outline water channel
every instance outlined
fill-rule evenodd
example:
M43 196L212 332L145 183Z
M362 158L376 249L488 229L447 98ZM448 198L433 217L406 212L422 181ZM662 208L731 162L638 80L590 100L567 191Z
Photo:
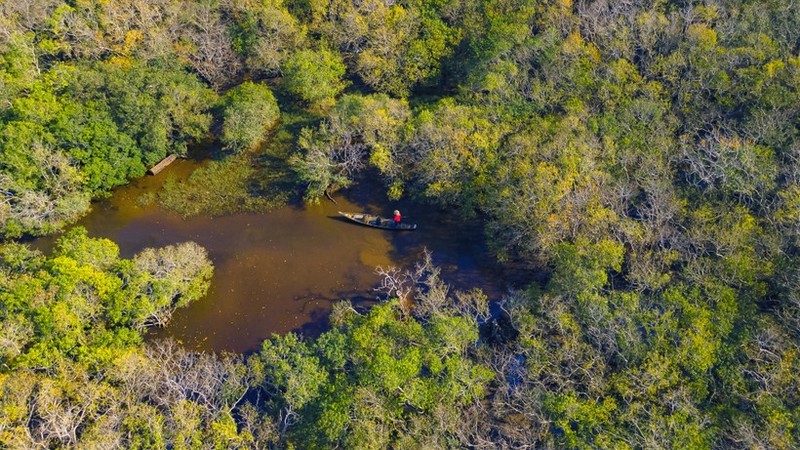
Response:
M498 300L509 287L509 276L488 255L480 224L474 221L463 221L446 211L406 201L388 202L381 188L360 187L335 195L336 204L326 200L317 205L285 206L264 214L238 214L221 217L196 216L185 219L160 207L156 202L142 207L141 195L159 190L167 175L185 179L201 162L180 159L158 175L145 177L117 190L108 198L94 203L92 211L77 224L87 229L91 237L106 237L119 245L122 257L129 258L146 247L157 247L192 240L206 248L215 268L210 290L204 298L176 312L169 326L148 332L148 338L171 336L190 349L245 352L257 349L261 341L274 333L297 331L307 335L316 335L326 327L326 318L333 302L350 298L365 306L376 300L378 294L374 289L380 280L375 271L377 266L410 267L426 248L432 252L434 263L442 269L443 279L457 289L480 287L493 300ZM395 208L403 210L406 221L419 224L417 231L401 232L374 229L349 222L338 216L337 211L365 211L387 215ZM36 247L47 249L55 238L49 237L35 242Z

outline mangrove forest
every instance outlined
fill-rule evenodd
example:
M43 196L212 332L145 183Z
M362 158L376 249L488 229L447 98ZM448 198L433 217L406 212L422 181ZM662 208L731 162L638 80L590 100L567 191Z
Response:
M800 1L784 0L0 0L0 449L795 449L800 447ZM224 326L247 322L249 341L197 349L166 329L196 305L225 314L234 295L241 301ZM337 219L335 211L349 206L389 217L396 208L415 231L372 229ZM110 239L91 224L127 219L146 210L151 228ZM287 305L303 294L321 309L313 313ZM203 223L180 234L166 229L193 220Z

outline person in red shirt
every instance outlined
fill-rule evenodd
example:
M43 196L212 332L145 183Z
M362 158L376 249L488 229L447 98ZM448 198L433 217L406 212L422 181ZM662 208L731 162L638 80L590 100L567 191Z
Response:
M393 214L393 218L394 226L396 227L400 225L402 219L401 214L399 210L395 210Z

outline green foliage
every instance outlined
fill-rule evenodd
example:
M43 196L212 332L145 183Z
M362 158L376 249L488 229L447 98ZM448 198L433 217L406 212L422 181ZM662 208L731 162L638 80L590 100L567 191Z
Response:
M90 101L83 103L77 102L66 96L57 96L51 91L55 86L49 86L45 83L37 83L36 87L26 96L15 99L11 114L17 120L7 125L12 131L15 123L36 123L42 127L42 134L46 133L48 141L52 142L80 168L84 176L83 183L86 189L95 194L102 193L113 187L123 184L131 177L141 175L145 170L142 161L136 158L137 151L133 139L121 132L109 113L107 104ZM10 136L7 146L25 147L26 143L14 140ZM51 83L56 85L61 82L54 79Z
M600 447L608 447L614 444L613 436L605 435L600 431L603 425L609 423L617 408L613 400L607 399L601 403L593 400L579 400L573 395L568 394L546 398L543 407L544 412L550 416L556 418L554 425L559 433L563 433L563 437L559 440L570 448L586 449ZM587 435L592 437L587 439Z
M232 47L241 55L245 57L245 64L251 72L264 73L271 75L277 73L288 55L300 48L305 38L305 31L300 25L297 18L289 13L282 0L271 0L260 2L239 2L231 5L235 19L231 27Z
M414 169L427 197L444 204L451 204L463 200L467 209L483 198L482 194L490 180L490 175L497 160L497 150L500 137L504 131L503 124L493 122L478 108L459 104L453 99L444 99L432 107L422 109L414 119L413 134L408 145L415 149L417 164Z
M0 185L3 201L0 205L0 224L3 234L10 237L16 237L26 232L37 234L43 234L59 230L63 226L75 220L88 210L90 197L89 193L81 189L83 176L64 154L52 148L52 138L38 125L25 122L13 122L4 127L0 136L0 146L2 153Z
M307 185L305 197L310 201L317 201L326 191L348 186L356 174L369 165L375 167L391 184L389 194L396 199L403 193L403 184L408 168L408 154L403 147L405 143L407 121L411 113L407 102L392 99L385 95L379 94L369 96L345 95L332 107L326 120L315 130L306 128L301 131L298 141L302 153L293 155L290 163L298 174L298 178Z
M298 425L291 438L292 443L307 448L328 447L335 445L363 448L381 448L403 441L402 430L419 420L427 420L433 414L456 413L458 406L483 398L492 375L486 366L471 361L467 356L467 350L473 347L478 337L476 322L462 316L441 316L427 323L402 317L396 301L373 307L367 315L352 315L336 328L324 334L313 344L306 344L290 334L283 338L275 337L264 344L260 356L267 368L266 377L270 392L277 392L280 400L312 420ZM438 423L435 430L426 430L429 439L443 439L454 423ZM421 435L422 442L434 443Z
M260 356L264 363L265 371L265 381L272 389L276 389L279 396L291 409L300 409L310 401L317 397L321 386L328 377L328 373L306 343L299 340L296 335L290 333L283 337L276 336L262 344Z
M568 243L560 244L555 251L555 269L551 279L549 289L553 292L565 295L577 295L581 293L599 290L605 287L608 282L608 270L620 271L624 253L624 249L619 243L611 241L602 241L594 244L584 240L578 240L574 244Z
M550 257L559 243L580 238L596 241L608 235L608 230L617 221L617 213L606 204L600 187L609 177L598 165L599 150L589 136L589 132L577 117L567 117L562 120L540 119L533 121L524 131L510 136L502 152L503 158L492 178L487 178L489 194L484 205L498 219L490 224L501 255L546 258Z
M322 34L327 42L340 49L354 72L366 85L378 92L399 96L406 96L412 88L421 85L434 85L440 81L442 60L452 54L454 46L458 43L461 33L455 23L460 18L458 8L453 2L426 1L386 4L378 2L359 4L338 0L308 2L312 29Z
M2 358L6 367L51 368L63 357L94 366L106 364L114 357L114 352L141 344L141 336L130 329L140 331L149 325L166 323L175 308L184 306L204 295L207 290L212 269L204 250L195 244L188 243L157 250L147 249L132 260L120 260L118 247L109 240L89 238L85 230L77 227L61 237L51 258L45 259L16 244L4 245L2 264L6 277L0 297L0 328L12 333L2 344Z
M193 77L174 69L150 67L144 64L124 64L108 62L100 64L57 64L27 83L25 90L20 90L0 123L1 169L4 200L0 213L0 224L3 234L14 237L24 233L43 234L58 230L87 211L89 197L106 195L110 189L144 173L146 166L153 165L171 152L184 154L187 142L203 139L210 126L210 115L206 113L214 95Z
M98 66L98 75L103 86L93 86L85 81L76 87L76 96L92 97L105 90L109 107L123 132L135 139L143 154L142 161L149 167L170 153L185 154L187 143L198 141L206 137L211 123L211 117L208 111L215 99L215 95L195 77L171 66L149 66L139 63L130 64L109 62Z
M221 140L227 149L237 152L254 148L262 141L267 132L277 124L280 114L277 103L271 91L266 85L249 82L245 82L226 93L224 100L223 123Z
M528 3L520 1L500 1L479 2L474 5L475 11L469 11L468 20L476 22L470 26L469 44L471 52L478 63L487 61L521 44L531 36L528 30L536 10L534 6Z
M355 71L363 81L377 91L399 96L407 95L411 88L418 84L434 84L440 74L441 59L449 55L456 33L442 20L427 11L395 6L370 14L368 20L376 24L366 37L369 43L367 48L357 55ZM392 37L381 39L381 34Z
M332 51L323 48L318 50L301 50L288 57L282 68L284 75L282 85L289 93L306 102L322 106L332 103L334 99L344 88L346 84L343 80L346 68L340 56Z
M309 201L357 181L371 167L394 199L411 194L484 220L496 256L517 266L547 272L544 285L510 293L480 339L476 317L486 314L486 298L474 292L448 297L446 286L429 278L415 280L414 304L385 303L364 314L337 305L330 330L312 342L289 336L272 338L247 364L154 346L140 351L142 328L167 321L172 308L202 294L211 272L205 254L192 244L146 251L131 260L120 260L115 245L74 230L64 236L49 259L13 242L0 246L0 446L14 448L226 448L230 447L365 448L797 448L800 437L798 373L800 201L798 10L781 2L554 2L421 0L394 2L323 0L219 2L46 1L3 3L0 12L0 233L5 239L56 232L84 214L91 198L102 196L170 153L185 154L187 145L209 137L212 105L223 104L220 142L235 152L256 146L278 117L277 103L260 78L282 75L281 88L307 109L280 126L278 147L297 149L212 162L184 183L169 181L159 200L186 215L203 211L260 210L275 199L262 182L288 160ZM340 95L350 81L365 93ZM264 401L254 405L239 398L247 393ZM212 89L228 91L221 104Z
M308 128L301 130L298 140L298 145L303 153L293 155L289 160L289 164L297 174L298 178L306 185L304 197L308 202L317 202L331 188L336 189L349 186L352 182L348 175L361 164L359 157L353 159L337 162L338 147L336 147L334 138L323 125L317 133Z

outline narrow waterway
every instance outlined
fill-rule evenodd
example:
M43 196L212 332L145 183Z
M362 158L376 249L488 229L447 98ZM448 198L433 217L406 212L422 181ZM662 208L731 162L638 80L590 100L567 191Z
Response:
M314 336L326 327L326 318L333 302L349 298L366 305L377 298L374 289L380 280L375 271L377 266L410 267L425 248L430 250L446 281L458 289L481 288L495 301L508 289L508 278L488 255L480 225L472 221L461 221L446 211L408 202L389 202L380 188L361 187L335 195L336 204L326 200L319 205L282 207L263 214L239 214L221 217L196 216L185 219L160 207L156 202L143 206L141 196L158 190L167 176L184 178L202 163L180 159L158 175L145 177L115 191L111 197L94 204L92 212L77 224L87 228L90 236L108 238L119 244L122 257L130 257L147 247L157 247L192 240L206 248L215 268L211 287L207 296L186 308L177 311L168 327L148 332L150 338L171 336L190 349L247 352L258 348L261 341L272 334L295 331ZM405 213L405 221L419 224L417 231L401 232L374 229L349 222L338 216L337 211L365 211L387 215L397 207ZM47 249L54 238L46 238L34 244Z

